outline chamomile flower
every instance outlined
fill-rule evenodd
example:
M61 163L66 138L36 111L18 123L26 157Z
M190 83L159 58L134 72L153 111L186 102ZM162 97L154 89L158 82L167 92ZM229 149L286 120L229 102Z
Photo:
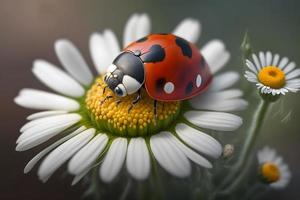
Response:
M121 50L115 34L110 30L105 30L101 33L93 33L90 39L90 49L93 61L99 75L94 78L85 61L77 48L68 40L64 39L58 40L55 44L55 51L65 71L44 60L35 60L32 70L35 76L43 83L58 94L32 89L22 89L14 101L19 105L28 108L45 111L34 113L28 117L29 122L21 128L21 134L17 141L16 151L25 151L55 138L56 141L36 155L25 167L24 172L27 173L44 157L38 170L38 176L44 182L60 167L68 161L68 171L75 176L73 183L77 182L93 168L99 169L99 176L105 182L112 182L125 164L130 175L137 180L144 180L149 176L152 162L156 162L169 173L177 177L188 177L191 173L191 161L206 168L211 168L213 164L205 157L218 158L222 152L222 145L215 139L206 133L208 130L223 131L234 131L242 124L242 120L238 115L226 113L243 109L247 106L247 102L242 99L242 92L237 89L228 89L239 80L239 75L235 72L228 72L216 74L226 63L230 56L223 43L219 40L213 40L207 43L201 50L212 72L215 76L208 90L204 93L188 101L162 102L157 102L157 116L154 115L153 106L153 101L143 89L142 92L142 99L128 112L134 97L130 95L123 98L121 103L117 103L117 98L111 90L103 91L105 86L103 77L108 67ZM124 46L150 33L150 18L145 14L134 14L128 21L125 27L123 42ZM200 23L193 19L184 19L175 29L172 33L194 43L198 40L200 33ZM113 98L105 98L109 95Z
M287 164L284 162L282 157L278 155L276 151L275 150L268 147L264 147L262 150L258 151L257 156L258 159L260 172L258 173L262 176L263 181L270 185L270 187L277 189L283 188L287 186L290 181L291 175L290 171Z
M283 95L290 91L295 92L299 91L300 87L300 78L296 78L300 76L300 69L296 69L295 70L296 66L295 62L289 62L289 59L286 57L281 58L278 54L273 55L270 51L265 53L260 51L258 56L254 54L252 56L252 61L246 59L246 64L250 70L245 72L245 76L247 80L251 82L256 83L257 88L261 91L262 94L272 94L273 96L282 94Z

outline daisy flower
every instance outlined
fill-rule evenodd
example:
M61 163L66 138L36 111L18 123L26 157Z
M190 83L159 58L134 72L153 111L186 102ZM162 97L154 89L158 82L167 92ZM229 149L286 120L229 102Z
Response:
M284 162L282 157L277 154L275 150L268 147L264 147L262 150L258 151L257 156L260 167L260 174L263 179L263 181L267 182L272 188L278 189L286 187L290 181L291 175L290 171L287 164Z
M257 88L261 91L262 94L272 94L273 96L282 94L285 95L288 91L295 92L299 91L300 87L300 78L296 78L300 76L300 69L296 69L295 70L296 66L295 62L289 62L289 59L286 57L281 58L278 54L273 55L269 51L265 53L260 51L258 56L254 54L252 56L253 61L246 60L246 64L250 71L245 71L245 76L247 80L251 82L256 83Z
M114 33L108 29L100 33L92 34L90 40L90 50L93 61L99 74L95 79L85 61L77 48L69 40L61 39L55 42L55 52L65 71L44 60L34 60L32 71L39 80L56 93L52 93L33 89L22 89L14 101L19 105L30 109L45 110L28 116L29 121L21 129L21 134L17 141L16 151L25 151L48 141L53 143L32 158L26 166L23 172L27 173L43 158L37 173L41 180L45 181L61 166L68 161L68 172L75 176L73 183L77 182L93 168L99 168L99 175L103 182L112 182L125 164L130 176L138 180L145 180L150 175L152 163L156 162L170 174L179 177L188 177L191 173L191 161L206 168L211 168L212 164L207 158L218 158L222 152L222 145L211 136L205 133L209 130L222 131L234 131L242 124L242 119L237 115L226 113L243 109L247 106L247 102L241 98L243 93L237 89L228 89L239 80L239 75L235 72L227 72L216 75L219 70L226 64L230 56L223 43L219 40L213 40L207 43L201 50L212 72L215 76L208 90L204 93L188 101L179 102L157 102L157 118L153 112L153 100L143 91L143 98L128 113L128 108L134 99L132 95L124 97L121 104L116 103L116 98L112 92L108 90L103 94L103 76L115 57L121 52L120 46ZM133 14L125 26L123 42L124 47L131 42L150 34L150 18L145 14ZM200 23L193 19L185 19L174 29L173 33L194 43L198 40L201 30ZM113 95L113 97L103 101L107 95Z

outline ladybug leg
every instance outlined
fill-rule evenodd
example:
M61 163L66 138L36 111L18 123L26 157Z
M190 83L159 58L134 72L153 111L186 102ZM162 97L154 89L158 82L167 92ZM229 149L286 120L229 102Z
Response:
M105 94L105 92L108 86L106 85L103 89L103 94Z
M153 103L154 109L155 121L157 118L157 100L154 100L154 105Z
M115 101L117 107L122 101L123 100L119 99Z
M132 102L130 108L129 106L128 113L129 113L131 109L135 106L136 102L137 104L141 98L141 92L142 91L138 90L138 94L135 100Z
M113 96L107 96L103 99L105 100L100 101L100 105L101 105L108 99L113 98Z

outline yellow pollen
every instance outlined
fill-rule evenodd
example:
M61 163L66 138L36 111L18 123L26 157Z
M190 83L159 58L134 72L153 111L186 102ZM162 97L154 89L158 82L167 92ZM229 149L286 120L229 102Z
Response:
M261 83L274 89L278 89L283 87L285 84L285 75L283 71L279 68L275 66L266 66L260 70L258 74L258 78Z
M107 130L116 135L128 136L132 136L132 137L155 134L163 128L168 127L177 116L180 110L180 101L168 102L157 102L157 117L155 117L154 110L154 101L143 88L141 91L141 98L138 103L135 104L129 112L128 111L133 102L136 98L137 94L129 95L125 97L117 97L108 87L103 95L103 90L106 85L104 82L102 77L99 77L87 92L85 100L85 105L92 120L100 130Z
M262 175L268 182L272 183L278 181L280 177L280 171L277 165L272 163L267 162L262 165L261 170Z

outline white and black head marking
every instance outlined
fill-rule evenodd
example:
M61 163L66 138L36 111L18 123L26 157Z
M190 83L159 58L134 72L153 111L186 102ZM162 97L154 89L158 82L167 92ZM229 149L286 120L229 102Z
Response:
M107 73L104 78L104 80L109 88L117 95L123 97L129 94L132 94L138 91L142 85L144 81L144 68L142 60L139 57L139 52L131 53L133 52L123 52L119 55L118 55L111 65L108 68Z
M119 54L108 68L107 73L104 78L104 80L108 87L117 95L121 97L137 92L142 86L144 84L145 78L144 63L151 62L158 62L163 60L165 56L165 50L159 45L153 45L148 52L141 54L141 51L137 50L133 52L129 51L126 51Z

